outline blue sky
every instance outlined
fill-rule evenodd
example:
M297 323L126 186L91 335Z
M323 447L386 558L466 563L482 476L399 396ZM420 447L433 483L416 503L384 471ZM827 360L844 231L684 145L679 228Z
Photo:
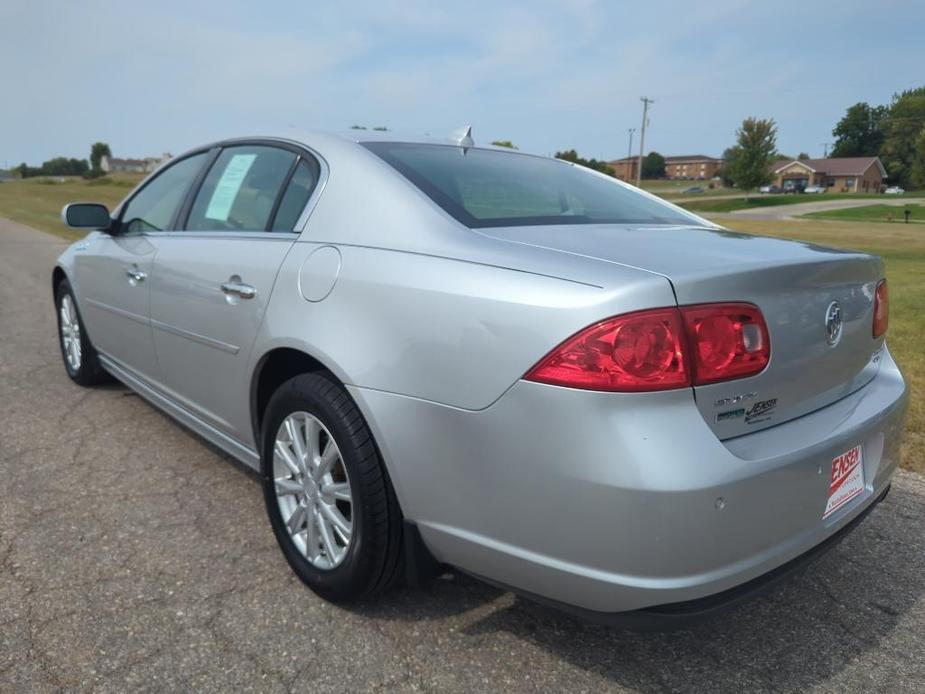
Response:
M764 3L742 0L707 0L695 3L574 0L522 2L348 1L344 2L177 2L139 2L2 0L0 18L0 164L37 163L56 155L86 157L94 140L109 141L115 156L141 156L180 151L208 140L294 126L341 130L355 123L386 126L403 132L439 134L472 123L476 140L511 139L524 150L542 153L573 147L586 156L609 159L627 154L627 129L641 124L641 94L654 98L646 147L667 154L721 154L745 116L774 117L779 124L779 149L792 154L803 150L818 157L843 111L858 100L884 104L895 91L925 85L925 2L890 0L826 3Z

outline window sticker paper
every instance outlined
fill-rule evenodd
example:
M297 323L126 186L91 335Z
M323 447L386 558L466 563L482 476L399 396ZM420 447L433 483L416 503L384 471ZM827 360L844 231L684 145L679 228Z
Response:
M224 170L214 190L205 214L206 218L219 221L226 222L236 197L247 174L257 156L256 154L235 154L231 158Z

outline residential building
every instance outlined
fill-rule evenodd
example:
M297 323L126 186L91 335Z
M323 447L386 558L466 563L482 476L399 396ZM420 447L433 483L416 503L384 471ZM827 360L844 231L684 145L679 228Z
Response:
M671 156L665 158L666 168L665 175L666 179L690 179L705 180L714 178L718 175L723 165L722 159L701 155L688 155L686 156Z
M801 190L809 186L821 186L832 192L867 193L878 193L882 191L887 173L878 157L845 157L834 158L795 160L780 160L771 165L775 184L785 190Z
M673 156L665 158L666 167L665 178L670 179L691 179L704 180L716 177L723 166L723 160L703 155L689 155L687 156ZM617 178L626 181L635 182L637 176L638 156L636 155L608 162L615 172Z
M102 170L108 173L115 172L150 173L173 156L169 153L165 153L158 157L149 157L142 159L125 159L110 157L104 155L101 160L100 166Z
M633 156L607 162L610 167L614 170L616 178L623 181L634 183L637 179L638 161L638 156Z

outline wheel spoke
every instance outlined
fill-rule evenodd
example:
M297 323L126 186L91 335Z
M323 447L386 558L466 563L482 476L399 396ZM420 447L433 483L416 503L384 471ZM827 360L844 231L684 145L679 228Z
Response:
M350 502L352 501L349 484L350 483L344 482L325 484L322 488L322 493L325 497L329 497L335 500L340 500Z
M283 462L293 475L299 475L302 471L286 444L279 440L277 440L274 449L275 455Z
M338 559L337 548L330 528L325 518L321 514L318 517L318 526L323 546L329 560L333 565Z
M329 438L322 454L317 468L314 473L315 479L319 480L325 476L333 468L334 464L339 458L339 452L334 440Z
M304 487L300 483L288 478L275 479L276 490L278 495L297 495L304 494Z
M351 524L346 520L335 506L322 503L317 505L325 519L334 527L339 529L348 536L351 532Z
M306 542L306 554L310 561L315 561L317 558L319 546L318 526L320 522L317 510L317 505L312 504L308 518Z
M296 458L300 470L306 470L306 453L302 434L297 423L293 418L288 418L285 423L286 431L290 439Z
M287 524L290 534L294 534L298 532L305 520L307 513L306 507L301 504L298 504L293 512L288 519Z
M312 416L308 416L303 420L304 424L306 461L309 466L314 465L314 461L319 452L319 441L321 430L320 422Z

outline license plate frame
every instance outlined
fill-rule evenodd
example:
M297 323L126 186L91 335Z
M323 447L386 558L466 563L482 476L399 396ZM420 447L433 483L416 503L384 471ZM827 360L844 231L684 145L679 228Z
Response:
M825 507L822 518L826 519L864 491L865 483L862 446L859 444L832 459L830 471L830 479Z

